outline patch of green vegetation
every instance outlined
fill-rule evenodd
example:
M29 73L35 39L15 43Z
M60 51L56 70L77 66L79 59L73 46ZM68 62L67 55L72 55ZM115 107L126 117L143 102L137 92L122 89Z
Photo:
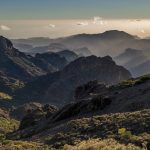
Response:
M20 89L24 87L25 85L25 83L23 81L17 80L12 84L11 88L14 92L16 89Z
M149 80L150 80L150 73L149 75L145 75L141 77L137 80L136 81L135 85L136 84L140 84L144 83Z
M150 80L150 73L149 75L145 75L136 79L133 79L125 80L118 84L122 87L129 87L133 86L144 83L149 80Z
M40 143L25 141L15 141L9 140L5 140L1 142L0 145L0 149L3 150L50 150L45 144L45 146L40 144Z
M0 100L8 100L8 101L13 99L13 97L3 92L0 92Z
M125 80L118 84L122 87L126 87L133 86L135 84L135 80L129 79L130 80Z
M13 119L9 119L1 117L0 118L0 134L7 134L5 133L11 132L18 129L19 125L19 121Z

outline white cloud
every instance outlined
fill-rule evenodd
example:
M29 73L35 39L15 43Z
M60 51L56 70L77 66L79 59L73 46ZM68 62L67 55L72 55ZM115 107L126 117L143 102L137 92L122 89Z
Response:
M50 24L44 27L47 29L55 28L57 26L54 24Z
M141 33L145 34L145 30L143 29L141 29Z
M107 21L104 21L102 17L96 16L95 16L93 20L93 24L103 25L107 24Z
M53 24L49 24L48 27L53 28L55 28L57 26Z
M82 26L87 26L88 24L88 22L78 22L77 25Z
M8 31L12 29L5 25L0 25L0 29L4 31Z
M102 18L98 16L95 16L94 19L93 23L96 24L98 24L102 22Z

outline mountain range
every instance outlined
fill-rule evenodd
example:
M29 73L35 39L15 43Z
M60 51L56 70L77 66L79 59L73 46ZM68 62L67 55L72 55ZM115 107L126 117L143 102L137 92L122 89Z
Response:
M103 33L95 34L81 34L70 36L64 38L50 39L48 44L44 46L43 47L44 43L40 47L35 44L35 42L32 42L28 39L24 39L24 42L32 45L34 48L25 50L30 54L34 53L42 53L46 52L55 51L53 52L60 51L66 49L68 49L75 52L78 56L89 56L93 54L94 55L100 56L100 57L109 55L110 56L115 60L117 64L122 65L129 70L134 77L137 77L145 74L150 73L149 67L148 66L150 58L150 40L146 38L147 39L142 39L136 36L128 34L128 33L122 31L112 30L111 31L107 31ZM21 40L16 40L13 42L18 42ZM48 38L47 40L46 38L45 43L48 42ZM31 40L36 41L36 37L34 40L34 38ZM143 69L141 69L141 66L145 66L144 67ZM41 41L41 44L43 40L44 41L44 37ZM40 37L38 40L41 39Z
M123 66L129 70L134 77L136 77L146 74L150 73L149 63L150 59L149 55L149 51L145 50L138 50L129 48L127 49L122 53L116 57L114 57L115 62L118 64Z
M95 34L80 34L66 37L62 38L52 39L44 38L36 38L20 40L19 39L13 40L13 42L17 42L19 43L20 41L25 43L26 44L30 44L34 47L41 46L46 46L50 45L54 43L58 43L68 48L69 49L77 49L85 47L89 49L92 53L93 54L99 56L104 56L109 55L113 57L114 57L120 54L126 49L128 48L144 50L150 48L150 40L148 39L140 39L139 37L132 35L129 34L125 32L116 30L110 30L112 31L107 31L103 33ZM41 51L42 53L42 49L41 47ZM26 51L30 51L29 49Z
M55 150L59 149L66 150L113 149L141 149L145 150L150 149L150 110L149 112L150 104L150 54L149 47L150 43L149 39L141 39L136 36L131 35L122 31L113 30L98 34L81 34L57 39L41 38L36 38L13 40L13 43L7 38L0 36L0 149L9 150L15 149L20 150L28 149L31 150Z

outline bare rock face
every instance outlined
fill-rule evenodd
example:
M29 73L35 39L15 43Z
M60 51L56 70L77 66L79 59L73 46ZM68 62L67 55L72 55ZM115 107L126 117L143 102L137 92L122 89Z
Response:
M12 50L13 49L13 45L10 40L7 39L2 36L0 36L0 49L8 50Z

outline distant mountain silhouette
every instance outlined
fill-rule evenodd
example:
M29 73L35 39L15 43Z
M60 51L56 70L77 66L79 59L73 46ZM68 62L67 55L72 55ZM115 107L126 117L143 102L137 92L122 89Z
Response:
M133 75L134 73L134 76L138 77L139 76L147 74L150 74L150 58L149 60L143 63L138 65L135 67L130 69L132 73Z
M22 43L26 44L31 45L35 47L36 46L43 46L48 45L52 42L50 41L54 41L52 39L44 37L32 37L34 38L22 39L12 39L11 41L14 43L19 43L17 44L21 43L24 44Z
M84 47L88 48L91 52L93 54L99 56L104 56L109 55L113 57L114 57L120 54L124 51L124 49L130 48L135 49L139 49L143 50L148 49L150 48L150 39L140 39L139 37L132 35L129 34L123 31L114 30L110 30L103 33L95 34L80 34L66 37L62 38L52 39L37 38L37 42L41 39L39 46L46 46L50 45L52 43L58 43L63 45L68 49L72 50L73 49L79 49ZM31 39L26 39L25 42L25 44L31 44ZM43 51L42 47L41 47L41 51L39 47L37 51L42 52ZM38 44L34 45L35 43L33 43L33 46L38 46L36 45ZM34 39L35 42L36 40L36 38L32 38ZM21 42L23 42L22 39ZM19 41L21 40L16 40Z
M57 43L51 43L51 44L44 46L34 47L33 49L29 49L27 52L31 54L41 53L52 52L56 52L61 51L66 49L68 48L63 45L64 44Z
M92 55L92 52L87 48L85 47L81 47L83 48L75 49L73 51L80 56L88 56Z
M73 61L78 58L78 56L75 52L68 50L65 50L57 52L58 55L65 58L68 62L69 62Z
M138 50L129 48L124 51L126 52L124 52L118 56L113 59L115 60L117 64L121 65L128 69L132 74L132 75L136 77L142 75L150 73L148 66L147 68L147 63L150 59L148 56L147 54L146 56L146 51L142 50ZM140 73L141 71L141 75Z

